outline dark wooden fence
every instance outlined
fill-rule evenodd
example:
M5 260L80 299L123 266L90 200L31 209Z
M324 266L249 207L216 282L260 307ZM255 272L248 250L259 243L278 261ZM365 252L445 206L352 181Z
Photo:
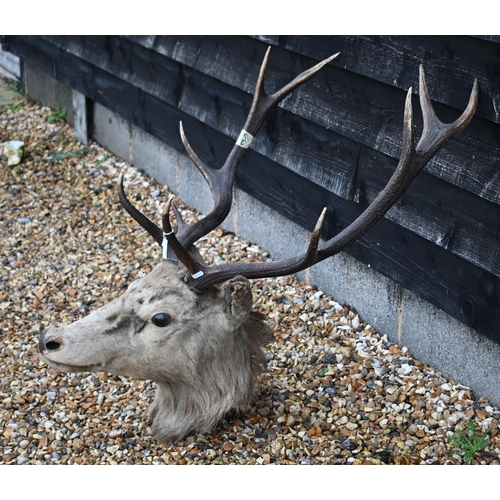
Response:
M319 60L338 51L342 54L310 82L298 90L269 119L239 168L237 186L304 227L311 230L324 205L330 210L325 234L328 238L351 222L375 197L395 169L400 151L405 94L410 86L418 94L418 65L424 64L435 109L443 121L453 121L466 106L475 77L481 85L480 103L474 119L463 133L438 154L385 219L347 252L494 341L500 343L500 36L492 36L152 36L6 36L3 46L34 66L112 110L174 148L183 151L177 127L181 119L199 155L212 166L220 166L243 125L266 46L273 45L266 86L271 91ZM421 129L421 116L417 97L413 97L418 135Z

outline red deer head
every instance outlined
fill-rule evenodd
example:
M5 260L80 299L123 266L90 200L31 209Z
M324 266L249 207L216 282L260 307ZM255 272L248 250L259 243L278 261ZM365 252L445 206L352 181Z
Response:
M444 124L438 120L432 108L422 66L420 70L420 100L424 121L422 136L415 145L410 88L405 107L402 152L398 166L387 185L363 213L346 228L328 241L319 241L326 210L320 215L305 255L276 262L238 263L206 268L192 244L221 224L229 213L237 165L269 112L294 90L312 77L338 55L332 56L306 71L272 95L266 94L263 87L269 55L268 49L261 68L251 108L242 132L222 168L215 170L207 166L192 149L181 126L181 138L188 153L211 187L215 203L213 211L195 224L185 224L170 200L163 218L163 228L159 227L131 205L124 192L122 175L119 185L120 200L127 211L163 248L163 259L149 275L132 283L122 296L77 322L48 330L42 334L39 344L40 353L47 364L64 372L102 371L143 379L151 379L157 383L156 398L150 410L153 421L153 432L163 441L175 440L193 431L209 431L229 410L246 408L254 397L255 381L265 361L262 348L273 337L261 313L252 311L252 295L248 278L276 277L298 272L343 250L365 234L393 206L432 157L451 139L463 130L472 117L478 102L478 85L476 80L466 110L454 123ZM177 221L177 231L172 230L168 215L172 207Z

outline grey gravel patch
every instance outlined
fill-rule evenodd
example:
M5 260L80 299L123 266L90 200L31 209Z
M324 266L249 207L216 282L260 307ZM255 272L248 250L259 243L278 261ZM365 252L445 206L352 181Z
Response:
M150 270L160 260L160 248L126 215L117 200L115 185L121 171L126 167L125 186L140 209L159 222L168 196L168 189L143 176L94 143L84 149L66 123L46 123L50 110L25 102L21 110L2 110L0 117L0 141L15 139L26 142L23 164L0 170L0 212L2 279L0 283L0 451L0 464L425 464L464 463L464 453L450 442L447 436L466 431L471 418L480 433L487 436L489 446L475 454L471 463L500 463L499 408L414 358L408 350L388 341L347 306L293 277L253 281L255 308L265 314L274 330L275 341L266 348L267 370L262 376L260 394L248 411L229 416L209 434L194 434L170 446L155 442L148 426L147 410L154 396L154 383L103 374L61 374L39 360L37 342L42 331L53 323L72 322L121 294L132 281ZM245 260L265 261L270 257L265 251L238 237L217 229L199 241L200 250L209 264ZM181 213L188 223L199 215L176 199ZM74 153L58 155L61 161L52 161L56 152Z

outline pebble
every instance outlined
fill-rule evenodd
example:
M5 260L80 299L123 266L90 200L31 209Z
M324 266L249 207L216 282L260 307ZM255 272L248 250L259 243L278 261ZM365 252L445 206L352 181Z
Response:
M5 232L0 254L7 271L0 282L0 396L3 404L0 416L0 464L426 464L465 463L464 453L447 438L467 429L472 418L479 432L488 435L488 447L476 453L469 463L498 464L500 451L500 408L411 356L411 351L392 342L365 322L354 310L293 277L253 280L255 308L266 316L276 337L266 350L267 367L260 379L257 397L247 410L227 417L211 432L191 435L170 445L155 442L148 425L148 410L155 391L154 383L105 374L63 374L46 366L39 358L37 344L40 333L52 323L72 322L123 293L128 283L150 271L160 258L156 243L130 220L117 201L114 186L121 171L125 170L125 184L138 208L160 219L169 192L93 142L84 152L67 123L50 124L43 119L51 111L26 101L20 111L0 113L0 132L25 141L25 163L0 171L0 226ZM268 254L242 238L218 229L201 239L198 247L210 265L248 259L266 262ZM176 198L175 203L189 224L199 215ZM56 151L75 152L60 161L51 161Z

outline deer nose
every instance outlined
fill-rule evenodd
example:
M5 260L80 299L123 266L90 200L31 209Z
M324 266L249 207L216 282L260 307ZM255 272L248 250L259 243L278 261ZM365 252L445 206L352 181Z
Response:
M63 345L62 339L47 337L45 331L41 337L39 343L39 350L41 354L48 352L53 352L59 350Z

